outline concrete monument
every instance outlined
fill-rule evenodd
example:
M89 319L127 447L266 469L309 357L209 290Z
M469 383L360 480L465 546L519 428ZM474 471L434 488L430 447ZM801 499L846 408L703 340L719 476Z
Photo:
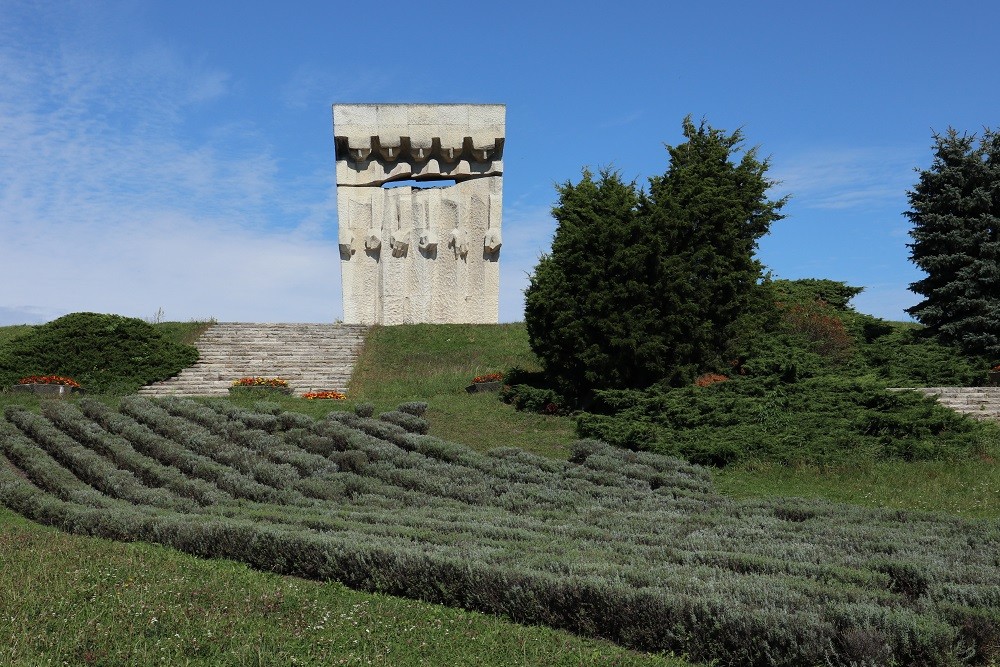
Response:
M499 273L498 261L501 244L502 158L505 135L505 106L460 104L334 104L333 109L339 234L345 323L376 324L427 323L498 323ZM419 187L437 181L452 182L444 187ZM415 185L392 186L400 181L413 181Z

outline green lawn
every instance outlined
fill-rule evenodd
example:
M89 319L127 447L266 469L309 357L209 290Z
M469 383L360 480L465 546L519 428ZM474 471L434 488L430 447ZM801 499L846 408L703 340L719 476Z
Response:
M0 507L0 638L0 664L191 665L601 665L682 667L691 664L679 658L633 652L607 642L585 639L549 628L520 626L501 618L388 596L359 593L335 583L317 582L256 571L238 563L195 558L164 547L73 536L29 522ZM428 400L435 434L459 440L464 432L477 447L522 443L537 452L565 458L574 435L571 419L518 414L491 395L467 395L463 388L474 375L530 360L522 324L496 327L444 327L438 336L433 327L376 328L365 350L347 403L277 398L286 408L317 415L367 400L386 410L406 400ZM199 324L166 323L159 325L174 340L191 341ZM38 408L38 398L1 394L0 407L12 403ZM26 327L0 327L0 342L27 331ZM423 340L429 344L416 349L405 347ZM510 440L498 439L506 431Z
M516 411L490 393L468 394L465 389L476 375L505 371L513 365L536 371L539 364L529 348L524 323L496 325L417 325L374 328L368 338L348 392L350 400L372 402L378 410L392 409L402 401L421 400L429 404L427 417L431 424L431 434L482 450L503 446L514 446L542 455L565 459L569 453L568 445L575 439L575 422L569 417L535 415Z
M968 518L1000 518L1000 467L991 456L979 460L869 463L850 466L823 468L808 466L793 468L771 464L752 464L724 469L714 475L715 486L720 492L736 497L794 496L825 499L865 506L937 511Z
M519 626L499 618L393 597L355 592L343 586L260 572L230 561L198 559L164 547L72 536L30 523L0 507L0 638L0 664L141 665L157 664L234 665L621 665L678 667L687 664L680 660L626 651L610 643L583 639L547 628Z
M630 652L613 645L547 629L520 626L498 618L391 597L359 593L337 585L258 572L233 562L200 560L162 547L71 536L30 523L0 508L0 635L11 641L0 649L0 664L145 664L155 662L194 664L577 665L686 665L679 659ZM537 369L522 323L496 326L457 325L377 327L370 333L345 402L278 398L284 407L316 415L370 401L381 411L411 400L427 401L432 434L482 450L514 445L550 457L565 458L575 437L573 418L518 413L491 394L466 394L465 387L475 375L504 370L511 365ZM864 505L939 511L966 517L1000 517L1000 468L991 457L953 463L885 463L827 468L747 464L715 473L720 491L735 496L808 496ZM197 335L192 325L160 325L177 337ZM0 327L0 344L26 331L25 327ZM13 402L37 406L37 400L3 394L0 406Z

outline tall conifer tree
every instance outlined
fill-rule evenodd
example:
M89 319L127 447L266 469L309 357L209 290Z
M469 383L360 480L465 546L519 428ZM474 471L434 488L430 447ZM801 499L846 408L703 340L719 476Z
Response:
M934 134L935 152L931 168L920 172L919 181L908 195L911 209L905 214L912 223L911 260L928 275L911 284L910 289L925 298L907 311L944 342L957 345L968 354L988 357L992 362L1000 361L1000 135L987 127L977 145L975 135L960 134L950 127L944 135Z
M773 182L765 176L769 162L758 160L755 149L746 150L737 164L731 160L744 144L741 130L731 134L687 119L682 123L686 143L667 148L671 160L665 175L650 179L650 193L640 192L634 183L623 183L617 173L603 171L597 180L586 170L580 183L559 186L560 199L552 212L558 223L551 253L540 260L527 290L525 319L532 348L542 360L548 375L567 396L584 397L595 388L643 388L660 380L689 381L695 373L719 366L736 334L737 321L753 308L763 268L754 256L758 239L768 232L770 223L783 217L778 213L786 200L769 201L765 194Z

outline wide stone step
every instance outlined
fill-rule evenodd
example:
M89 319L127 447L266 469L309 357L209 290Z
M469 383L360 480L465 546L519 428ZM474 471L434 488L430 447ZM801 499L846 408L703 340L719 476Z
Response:
M1000 420L1000 387L924 387L920 388L906 388L936 399L939 404L964 414L981 419Z
M199 351L199 360L173 378L141 388L139 394L150 396L175 395L225 395L235 379L252 376L277 377L287 380L294 393L300 394L310 391L334 390L345 392L368 327L356 325L314 324L299 324L219 323L208 328L195 344Z

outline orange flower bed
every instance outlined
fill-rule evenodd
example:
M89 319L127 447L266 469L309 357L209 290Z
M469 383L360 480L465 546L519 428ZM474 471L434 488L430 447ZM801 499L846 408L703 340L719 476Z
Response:
M277 378L251 377L244 377L233 381L232 386L237 387L288 387L288 383L285 379Z
M342 400L346 400L346 396L344 393L337 391L320 391L318 392L309 392L302 394L302 398L309 399L319 399Z
M71 378L53 375L47 375L45 376L30 376L19 379L18 384L47 384L67 386L73 388L79 388L82 386Z
M503 380L503 373L490 373L473 378L473 383L498 382Z

